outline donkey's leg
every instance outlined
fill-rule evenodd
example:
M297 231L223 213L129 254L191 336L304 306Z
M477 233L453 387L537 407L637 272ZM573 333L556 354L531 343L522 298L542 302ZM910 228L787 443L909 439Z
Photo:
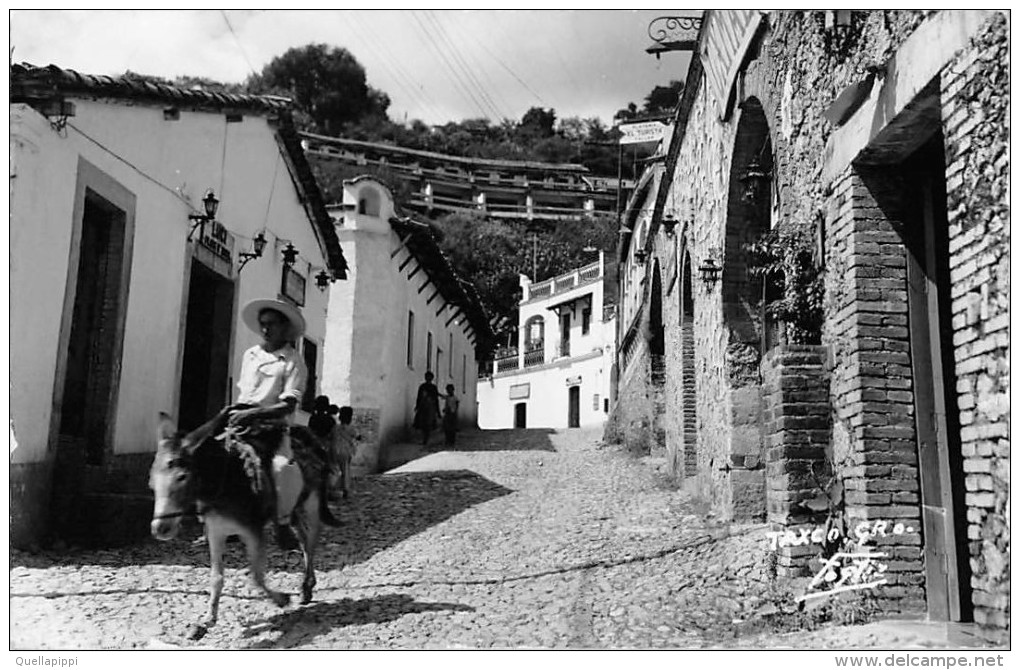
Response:
M301 509L302 523L298 524L301 536L301 545L303 553L304 571L304 578L302 584L302 592L301 603L306 604L312 601L312 594L316 581L314 570L314 557L321 529L321 522L319 514L319 494L315 492L308 496Z
M218 616L218 608L224 582L223 557L227 538L224 529L217 518L211 515L206 517L206 533L210 554L210 595L206 613L202 620L190 629L188 637L193 640L197 640L204 636L210 627L216 624Z
M256 529L244 528L239 534L245 544L250 565L250 578L253 585L264 593L276 606L283 607L290 603L290 595L267 588L265 581L266 557L266 546L263 533L261 528Z

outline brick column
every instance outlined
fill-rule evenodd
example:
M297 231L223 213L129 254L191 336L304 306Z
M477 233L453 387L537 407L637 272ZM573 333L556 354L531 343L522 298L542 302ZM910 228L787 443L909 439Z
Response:
M767 518L775 531L788 530L799 524L824 525L827 512L813 513L799 503L820 494L832 473L825 453L829 444L829 382L825 367L825 347L809 345L786 345L774 349L765 356L762 365L764 416L764 435L767 456L766 480ZM778 547L778 574L790 576L804 576L810 568L807 562L817 554L817 545Z
M906 250L897 231L894 203L903 193L902 185L888 172L866 182L851 169L835 181L827 215L828 249L826 280L827 321L824 338L833 347L833 460L835 473L844 480L846 524L850 533L863 520L883 520L904 525L906 532L875 539L876 549L887 554L887 584L875 591L876 596L889 601L884 611L921 611L925 609L918 468L907 321Z

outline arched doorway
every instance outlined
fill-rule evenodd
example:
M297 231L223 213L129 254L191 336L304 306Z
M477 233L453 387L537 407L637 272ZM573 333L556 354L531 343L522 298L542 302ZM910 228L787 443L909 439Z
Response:
M649 300L649 316L646 336L649 353L649 394L651 401L651 413L652 439L651 454L662 454L666 446L666 385L665 336L662 315L662 283L659 263L657 259L653 263Z
M751 270L752 259L748 246L770 230L773 199L771 176L774 162L768 123L760 101L750 97L742 103L730 169L722 280L722 309L727 338L725 382L729 392L728 436L722 444L716 445L713 472L717 496L725 515L740 519L763 517L765 512L764 465L764 445L760 366L767 332L762 305L764 296L762 283Z

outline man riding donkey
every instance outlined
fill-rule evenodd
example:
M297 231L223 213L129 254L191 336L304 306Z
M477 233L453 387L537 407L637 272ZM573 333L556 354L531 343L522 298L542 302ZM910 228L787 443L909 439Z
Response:
M262 342L248 349L243 355L238 383L239 395L236 403L225 408L221 414L226 420L226 435L264 448L259 454L263 463L269 459L264 447L275 445L269 470L274 486L270 487L268 504L273 507L277 542L283 549L295 549L299 544L289 521L303 488L302 474L291 447L290 429L307 380L307 368L292 343L304 333L305 322L299 310L290 304L275 300L253 300L244 307L241 314L243 322L262 337ZM245 440L248 434L256 435L259 440Z

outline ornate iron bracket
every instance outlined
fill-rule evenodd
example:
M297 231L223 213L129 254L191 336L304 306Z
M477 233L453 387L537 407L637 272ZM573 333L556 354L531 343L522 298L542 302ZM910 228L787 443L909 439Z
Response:
M660 57L661 53L671 51L691 51L695 49L702 24L702 18L689 16L663 16L650 21L648 28L648 34L654 43L646 49L646 52Z

